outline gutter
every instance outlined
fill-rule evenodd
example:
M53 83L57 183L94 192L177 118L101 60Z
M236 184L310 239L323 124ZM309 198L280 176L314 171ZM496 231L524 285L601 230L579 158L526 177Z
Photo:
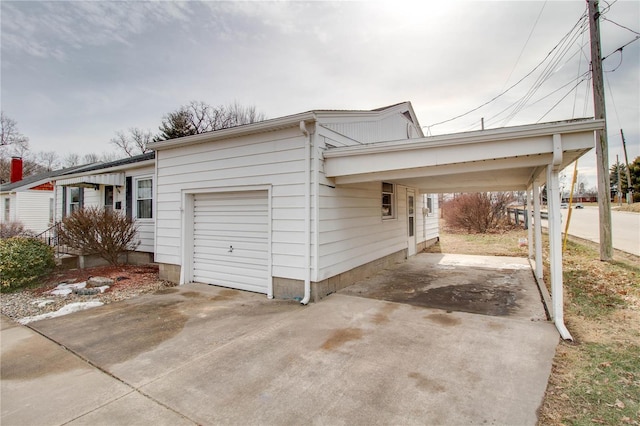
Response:
M299 127L305 138L305 146L304 157L305 165L304 169L305 177L304 181L305 187L304 199L305 201L305 211L304 254L305 261L304 266L305 270L304 275L304 296L300 303L305 306L309 303L311 296L310 282L311 266L311 252L310 248L311 240L311 229L310 225L311 205L311 181L310 177L311 171L310 159L311 147L311 136L306 127L305 121L301 120L299 123Z

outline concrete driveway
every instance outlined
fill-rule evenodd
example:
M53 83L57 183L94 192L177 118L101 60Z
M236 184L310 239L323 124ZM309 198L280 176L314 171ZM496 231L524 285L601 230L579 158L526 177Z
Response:
M535 425L559 337L551 323L515 316L496 316L450 311L337 293L318 303L304 307L294 302L268 300L262 295L197 284L191 284L54 319L32 323L30 329L2 318L1 423L5 425L153 424L157 425L202 424L484 424Z

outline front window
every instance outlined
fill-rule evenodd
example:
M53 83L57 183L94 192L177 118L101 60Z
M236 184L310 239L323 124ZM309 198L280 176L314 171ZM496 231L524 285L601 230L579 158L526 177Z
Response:
M4 199L4 220L5 222L9 222L10 220L10 197L9 199L8 197Z
M112 186L105 186L104 189L104 206L105 210L109 211L113 210L114 198L114 187Z
M82 206L81 207L80 194L81 188L79 187L69 187L69 213L73 213L75 211L79 210Z
M152 194L153 196L152 180L150 177L145 179L138 179L136 185L136 202L137 212L136 217L139 219L150 219L153 217L152 210Z
M391 219L395 217L395 196L394 185L390 183L382 182L382 219Z

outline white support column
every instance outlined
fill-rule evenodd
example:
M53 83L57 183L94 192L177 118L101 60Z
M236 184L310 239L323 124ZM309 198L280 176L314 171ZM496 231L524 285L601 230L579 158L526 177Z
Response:
M532 201L531 188L527 188L526 193L526 198L527 206L525 210L526 219L528 235L528 255L529 259L533 259L534 255L533 234L533 214Z
M540 187L537 181L533 183L533 221L535 225L534 229L535 263L535 275L538 280L542 282L543 276L542 244L542 239L540 197Z
M564 323L563 306L563 284L561 219L559 177L559 170L562 160L562 151L560 135L553 135L554 151L553 164L547 167L547 196L548 210L550 262L550 274L552 302L552 315L554 323L562 338L566 340L573 340Z

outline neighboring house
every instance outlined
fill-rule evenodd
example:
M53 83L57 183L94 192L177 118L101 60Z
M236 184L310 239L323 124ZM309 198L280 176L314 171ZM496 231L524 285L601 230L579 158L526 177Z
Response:
M138 228L138 239L140 243L136 250L139 254L135 262L153 261L155 217L154 189L155 173L155 152L104 163L94 164L60 174L55 180L55 219L57 223L77 209L92 206L124 212L130 218L135 222Z
M155 261L160 264L161 278L181 283L200 282L263 293L271 297L317 300L378 270L415 254L439 238L437 196L423 194L417 186L401 184L392 180L379 180L341 185L326 176L324 153L338 147L366 146L388 141L400 142L425 137L410 103L406 102L370 111L342 111L318 110L217 131L149 144L156 152L156 234Z
M22 224L27 231L37 234L45 231L53 224L54 206L54 188L51 182L60 171L47 172L22 179L22 158L12 158L11 167L11 183L0 185L0 219L2 223L18 222Z

